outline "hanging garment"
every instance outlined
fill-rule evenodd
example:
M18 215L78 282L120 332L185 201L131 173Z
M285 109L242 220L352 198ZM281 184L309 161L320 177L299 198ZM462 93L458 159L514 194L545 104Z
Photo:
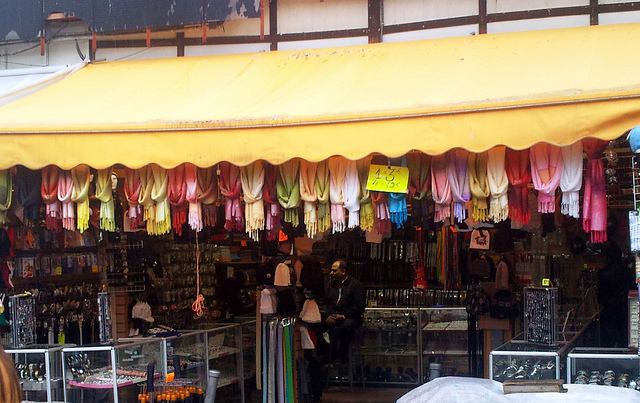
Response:
M186 197L187 192L186 173L186 164L181 164L168 170L168 183L167 198L171 208L171 218L172 228L175 234L179 236L182 235L182 226L187 222L188 208Z
M407 154L407 164L409 168L409 195L412 205L412 215L416 224L422 225L426 225L426 218L428 214L428 208L427 201L431 196L431 174L430 170L431 164L430 157L422 153L415 152Z
M435 203L435 211L434 222L441 222L450 217L452 196L451 189L447 173L447 164L445 155L441 155L437 156L434 156L431 161L431 174L432 196Z
M592 243L603 243L607 241L607 210L606 189L603 163L601 157L603 151L607 144L605 141L594 139L585 139L583 143L584 150L587 157L587 166L585 178L583 209L583 230L590 234L590 239Z
M280 223L281 209L278 200L276 186L278 172L277 168L270 164L265 163L264 167L265 171L265 180L263 188L263 199L266 205L266 212L265 227L267 240L273 241L277 239L277 235L280 228Z
M562 191L561 213L575 218L579 218L579 192L582 186L583 168L583 149L582 142L578 141L572 145L561 147L563 163L563 169L560 181L560 187Z
M298 208L301 200L300 192L299 173L299 167L300 163L298 159L293 159L278 166L278 175L276 185L278 200L281 206L284 210L284 221L292 224L293 227L297 227L299 224Z
M75 231L75 213L73 201L71 199L73 187L73 179L70 171L61 171L58 182L58 199L62 205L61 213L62 219L62 227L67 230L71 231Z
M307 323L321 323L321 316L320 312L319 307L315 300L311 299L306 299L304 303L301 311L299 316L301 320Z
M450 150L446 155L447 173L447 178L451 193L451 197L453 208L453 215L459 222L463 222L467 217L466 205L471 199L471 195L469 187L468 168L467 170L468 158L468 151L461 149Z
M260 231L264 230L265 225L264 204L263 199L264 173L264 167L262 161L257 161L247 166L241 168L241 181L243 193L243 199L245 203L245 221L246 231L251 239L258 241Z
M285 373L284 358L283 337L284 337L282 321L278 321L277 328L277 337L276 341L277 349L276 353L277 365L276 373L277 381L277 393L278 403L285 403Z
M286 403L294 403L296 394L295 389L296 391L293 367L294 367L293 344L293 324L288 319L283 329L283 341L284 345L286 374L285 381L285 399Z
M268 396L269 384L268 355L269 355L267 350L268 346L268 331L269 327L268 322L263 320L260 318L258 323L261 325L261 344L257 348L257 353L259 353L262 359L261 362L261 372L259 368L255 371L261 374L261 381L262 379L261 385L257 386L259 390L261 386L262 394L262 403L269 403Z
M278 355L278 320L274 319L269 322L269 335L268 358L268 403L275 403L278 392L278 384L277 380L278 374L277 372L278 366L276 362L276 358Z
M318 232L323 233L331 229L331 223L332 225L330 209L330 178L328 161L320 161L317 166L316 171L315 190L318 202L317 210L318 224Z
M415 289L426 289L428 286L426 276L425 254L425 250L424 229L421 227L417 227L416 230L415 240L417 248L417 256L415 260L415 273L413 287Z
M7 170L0 170L0 225L6 224L6 216L7 212L11 205L12 199L13 190L12 185L12 177L11 172L8 168Z
M139 175L141 187L140 193L138 201L144 210L143 219L146 224L146 230L149 235L155 234L156 206L152 197L152 191L154 179L153 173L150 165L147 165L139 170Z
M128 205L128 209L126 214L126 218L129 222L129 228L136 228L142 223L142 213L140 208L139 201L141 190L140 171L135 169L125 168L124 192Z
M240 177L240 169L232 164L227 162L220 162L219 167L220 174L219 181L220 192L225 197L225 224L224 226L227 231L240 231L244 230L244 223L243 214L240 202L241 191L242 187Z
M151 169L153 177L153 183L151 196L156 205L155 212L155 228L154 235L162 235L170 232L171 228L171 215L169 203L167 199L168 183L168 175L165 169L155 164L152 164Z
M300 183L300 194L304 204L304 221L307 237L312 238L316 235L318 228L318 221L316 203L317 205L317 197L315 185L318 164L314 162L308 162L304 160L300 160L300 173L299 177Z
M205 227L214 227L217 222L217 205L221 198L219 192L218 179L215 167L210 167L206 168L196 168L197 182L197 200L201 210L201 215L202 225Z
M82 233L89 228L89 220L91 212L89 202L90 172L90 168L86 165L80 165L71 169L71 174L73 185L71 195L71 200L76 206L77 228L80 233Z
M17 170L17 174L15 178L15 193L16 201L23 207L25 220L30 223L34 223L38 221L39 215L39 210L41 199L41 182L42 174L36 170L32 170L18 165Z
M388 194L390 219L393 225L397 228L403 228L408 218L408 211L407 206L406 193L392 193L394 192ZM406 158L402 157L403 158L395 159L392 163L397 166L407 167L407 162Z
M504 260L502 260L496 265L495 284L495 290L509 290L509 270L508 266Z
M479 153L469 153L468 173L470 182L470 189L472 196L472 201L473 205L472 212L472 218L476 221L482 222L488 220L489 216L489 212L487 200L490 194L490 191L487 176L487 152Z
M531 217L528 205L528 186L531 181L531 176L529 164L529 150L516 150L506 149L506 168L507 174L511 187L509 193L509 217L511 220L524 225L528 223Z
M345 197L345 188L344 183L346 178L349 161L343 157L335 156L328 159L328 164L330 175L330 190L331 210L332 232L335 233L340 233L345 231L347 223L346 220L344 207Z
M369 169L371 161L371 155L356 162L358 173L359 182L360 200L359 199L360 209L359 216L360 228L364 231L369 231L373 229L374 223L374 211L370 192L367 188L367 181Z
M42 199L46 205L46 211L45 222L47 230L55 231L59 230L61 226L61 218L62 218L60 202L58 198L58 187L60 171L56 166L50 165L42 169L41 194Z
M106 169L98 170L96 182L95 196L100 202L100 212L99 216L100 220L100 229L111 232L115 232L115 210L113 197L112 178L111 180L112 169L110 167Z
M352 229L358 227L360 224L360 184L357 165L356 161L346 160L345 178L343 184L344 206L348 212L348 228Z
M264 288L261 292L260 296L260 300L259 309L261 314L275 314L277 310L277 303L276 290L273 288Z
M372 202L374 206L375 216L375 227L376 231L380 234L385 234L391 232L391 225L389 208L388 203L388 197L387 193L381 192L371 192Z
M541 213L555 213L555 192L559 185L563 170L563 166L562 153L560 148L553 145L542 143L538 143L530 148L530 156L531 174L534 187L538 192L538 211Z
M509 212L508 193L509 182L505 167L505 158L506 146L498 146L491 149L487 152L487 179L490 191L489 218L496 223L506 220Z

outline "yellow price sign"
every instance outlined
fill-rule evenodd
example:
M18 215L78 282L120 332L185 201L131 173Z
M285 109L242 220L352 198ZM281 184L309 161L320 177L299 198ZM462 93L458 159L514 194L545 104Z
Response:
M403 193L407 193L409 180L409 170L407 167L383 165L378 165L372 164L370 166L367 181L367 190L384 192Z
M542 286L543 286L547 287L551 285L550 281L551 280L547 278L543 278L542 281Z

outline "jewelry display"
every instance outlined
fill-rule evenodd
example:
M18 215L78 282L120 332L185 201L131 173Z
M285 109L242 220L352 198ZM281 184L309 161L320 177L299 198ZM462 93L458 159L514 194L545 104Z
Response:
M98 307L99 329L99 335L100 343L109 343L113 340L112 335L111 312L110 305L110 301L109 294L105 292L99 292L98 295Z
M524 289L524 337L527 342L550 345L556 344L556 327L558 291L557 288L540 288L528 287Z
M555 379L556 375L556 366L554 361L541 359L514 359L510 360L495 360L494 375L493 379L502 382L513 379L520 380L532 380Z
M35 301L33 297L30 293L24 293L9 297L9 303L11 315L11 319L10 323L12 339L12 346L21 348L36 343L36 328Z

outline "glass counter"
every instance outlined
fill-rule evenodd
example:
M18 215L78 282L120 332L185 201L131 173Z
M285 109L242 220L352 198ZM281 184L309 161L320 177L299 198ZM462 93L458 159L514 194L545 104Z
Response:
M14 362L24 396L25 400L36 402L48 402L59 401L63 399L62 364L62 356L61 352L64 346L58 345L33 345L28 347L17 349L8 349L4 351L11 356Z
M491 352L489 365L490 379L501 382L512 379L538 380L561 379L561 375L564 365L569 343L558 346L553 346L534 344L526 342L520 339L514 339L504 344Z
M469 376L468 325L468 315L465 308L421 308L422 321L422 357L424 382L429 382L430 364L441 364L431 366L442 376Z
M637 353L628 349L612 348L580 348L574 349L568 354L566 376L567 383L604 385L611 386L626 387L640 390L640 357Z
M239 402L244 403L245 399L244 374L242 324L232 324L230 325L223 325L205 331L206 335L207 351L207 370L216 370L220 371L220 376L218 380L216 400L227 402Z
M137 402L137 396L147 384L147 373L149 364L155 364L153 378L160 379L163 374L162 340L147 340L149 341L136 342L113 345L105 345L74 347L67 347L62 350L62 367L64 390L64 400L70 402L107 401L117 403Z
M412 387L421 384L421 361L422 341L419 330L422 326L420 308L366 308L364 315L361 331L361 340L358 344L359 348L352 352L354 364L353 382L357 383L363 381L368 384L381 384Z

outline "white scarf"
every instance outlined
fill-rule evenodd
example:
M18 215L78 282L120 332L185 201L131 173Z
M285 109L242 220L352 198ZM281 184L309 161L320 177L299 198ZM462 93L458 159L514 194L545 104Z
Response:
M561 148L564 164L562 174L560 181L560 187L562 191L561 213L575 218L579 218L579 192L582 186L583 168L583 146L581 140L572 145Z
M257 161L247 166L240 168L241 174L241 181L243 193L243 199L245 203L245 225L246 231L253 240L259 241L259 231L264 229L265 224L264 205L262 198L262 194L263 190L265 173L262 161Z
M300 190L301 198L304 202L304 222L306 229L307 237L312 238L316 235L318 228L318 223L316 203L318 198L315 187L316 175L318 164L314 162L309 162L305 160L300 160L300 173L299 177L300 183Z
M357 162L352 160L347 160L344 184L344 204L349 213L348 222L348 228L355 228L359 226L360 198L360 183L358 173Z
M487 176L490 192L489 218L495 222L499 222L507 220L509 211L508 204L508 188L509 182L505 167L505 158L506 146L498 146L488 151L487 160Z
M343 157L336 156L329 158L328 165L330 176L330 192L331 210L332 232L335 233L339 233L344 232L346 225L346 221L344 209L344 202L345 198L344 191L344 185L347 167L347 160Z

